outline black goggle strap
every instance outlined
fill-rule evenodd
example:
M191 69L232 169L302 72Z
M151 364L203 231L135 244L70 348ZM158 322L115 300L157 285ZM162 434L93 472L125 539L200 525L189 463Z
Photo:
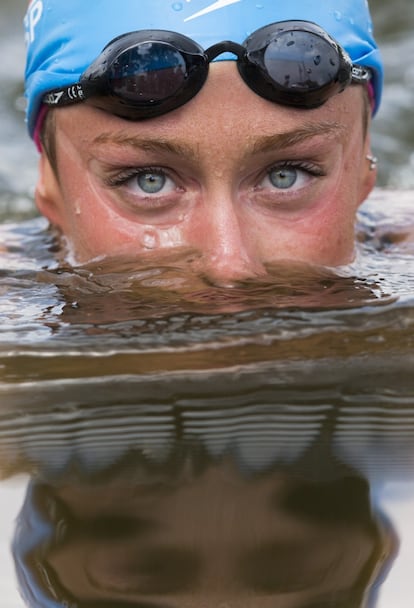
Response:
M368 83L371 79L372 75L369 69L357 64L353 64L352 69L352 82L356 84L363 84Z
M52 90L43 97L43 103L52 107L58 107L65 106L84 101L87 99L87 95L81 82L61 88Z

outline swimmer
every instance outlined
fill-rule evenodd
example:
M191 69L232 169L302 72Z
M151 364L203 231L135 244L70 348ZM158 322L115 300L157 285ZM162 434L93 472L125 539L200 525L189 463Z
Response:
M217 283L265 276L270 265L283 261L335 266L349 263L354 257L356 212L375 184L377 163L370 145L370 121L380 105L383 76L381 57L373 36L371 19L366 0L293 0L286 2L247 0L155 0L127 1L103 0L98 5L77 0L31 0L25 20L27 44L26 87L28 128L41 153L35 199L39 210L57 230L67 255L78 264L105 257L162 260L183 251L196 251L199 269Z

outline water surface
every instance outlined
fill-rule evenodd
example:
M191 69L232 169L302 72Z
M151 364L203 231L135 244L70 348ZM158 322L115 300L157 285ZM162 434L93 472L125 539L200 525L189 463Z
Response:
M270 269L270 280L243 282L226 290L185 272L185 260L177 258L157 267L109 261L74 269L56 261L56 243L44 220L36 216L32 200L37 158L26 138L21 107L21 66L23 59L19 21L26 1L0 2L0 48L16 62L3 61L0 67L3 85L0 101L0 244L0 498L3 516L0 528L0 588L5 608L29 606L111 607L302 608L411 607L411 567L414 551L413 507L414 407L413 349L414 299L414 197L411 166L413 81L410 67L400 59L412 55L414 12L407 0L392 4L378 1L371 3L386 58L388 88L373 133L375 152L380 159L380 187L361 209L357 231L358 253L353 265L338 269L280 265Z

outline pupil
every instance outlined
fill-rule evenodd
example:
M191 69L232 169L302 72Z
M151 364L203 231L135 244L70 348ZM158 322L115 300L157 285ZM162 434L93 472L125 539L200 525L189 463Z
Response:
M292 168L284 168L282 169L275 169L270 172L269 177L272 185L279 189L286 189L292 187L296 183L297 179L297 173L296 169Z
M153 173L145 173L137 177L138 184L142 191L148 194L154 194L158 193L162 190L166 183L166 179L164 175Z

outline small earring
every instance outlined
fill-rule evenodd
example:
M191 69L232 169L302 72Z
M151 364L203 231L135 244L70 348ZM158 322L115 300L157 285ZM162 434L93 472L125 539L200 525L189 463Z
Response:
M372 171L376 170L378 163L378 158L372 155L367 155L366 158L370 163L370 171Z

